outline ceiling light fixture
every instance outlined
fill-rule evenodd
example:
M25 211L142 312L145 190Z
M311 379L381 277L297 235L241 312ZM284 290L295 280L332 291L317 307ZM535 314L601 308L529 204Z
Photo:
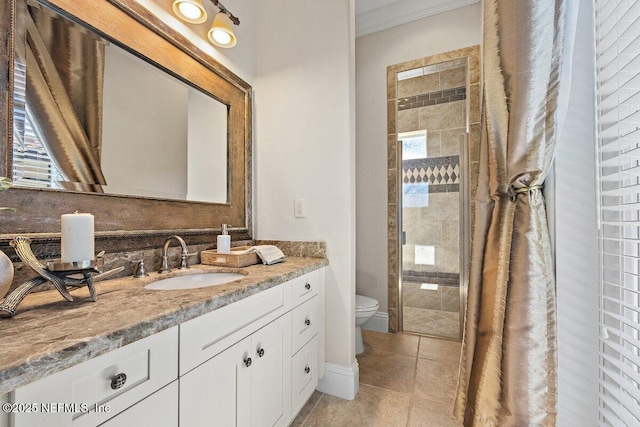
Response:
M202 3L202 0L174 0L172 7L174 14L183 20L189 23L198 24L205 22L207 19L207 13Z
M232 28L232 22L228 16L224 12L219 12L214 19L211 27L207 34L209 41L216 46L224 48L230 48L236 45L237 40Z
M237 39L233 30L233 25L240 25L240 20L231 13L217 0L210 0L219 10L213 20L211 27L207 33L207 37L212 44L219 47L226 48L230 48L236 45ZM202 0L174 0L172 8L176 16L185 21L190 23L197 24L204 23L207 19L207 13L202 3Z

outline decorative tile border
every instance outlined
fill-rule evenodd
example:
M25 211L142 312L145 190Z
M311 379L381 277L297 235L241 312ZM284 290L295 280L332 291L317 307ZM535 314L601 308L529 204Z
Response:
M433 105L463 100L466 100L466 87L458 87L460 88L455 88L432 92L398 99L398 109L399 111Z
M429 183L430 192L444 192L442 191L431 190L435 187L442 185L459 185L460 181L460 165L459 156L447 156L443 157L403 160L402 182L406 184L410 183L423 182Z

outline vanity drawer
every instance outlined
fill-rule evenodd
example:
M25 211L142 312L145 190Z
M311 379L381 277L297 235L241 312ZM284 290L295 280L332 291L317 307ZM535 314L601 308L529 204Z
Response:
M320 287L320 273L319 270L304 275L297 278L292 281L292 286L293 298L292 303L294 307L318 294Z
M169 329L100 356L17 389L13 393L13 402L44 404L38 413L14 413L14 425L19 426L44 425L51 426L94 426L103 422L151 394L177 378L178 354L178 326Z
M292 357L292 415L297 414L307 401L317 387L318 381L317 343L317 337L315 337L310 341Z
M292 354L296 352L315 335L317 334L320 321L319 310L319 297L315 296L301 305L295 308L292 312Z
M180 325L180 361L179 372L181 376L203 363L283 314L291 308L291 292L290 281L223 307L212 312L186 322Z

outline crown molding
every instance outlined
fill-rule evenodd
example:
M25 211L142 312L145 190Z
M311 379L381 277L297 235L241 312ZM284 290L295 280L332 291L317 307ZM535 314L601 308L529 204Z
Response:
M392 4L363 13L356 16L356 37L360 37L388 29L430 16L435 15L455 9L477 3L481 0L459 0L447 1L444 3L430 5L423 0L414 0L412 1L406 1L399 5L398 3Z

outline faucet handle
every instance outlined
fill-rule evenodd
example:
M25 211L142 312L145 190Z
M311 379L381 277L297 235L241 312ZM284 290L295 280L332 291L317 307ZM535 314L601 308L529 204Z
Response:
M161 263L161 267L159 271L157 272L162 273L167 273L171 271L171 270L169 267L169 259L168 255L163 255L161 258L162 262Z
M197 256L198 252L189 253L187 252L183 252L181 256L181 265L180 269L183 270L189 269L188 258L193 256Z
M141 278L145 277L149 275L146 270L144 263L144 259L143 259L138 262L134 275L135 278Z

